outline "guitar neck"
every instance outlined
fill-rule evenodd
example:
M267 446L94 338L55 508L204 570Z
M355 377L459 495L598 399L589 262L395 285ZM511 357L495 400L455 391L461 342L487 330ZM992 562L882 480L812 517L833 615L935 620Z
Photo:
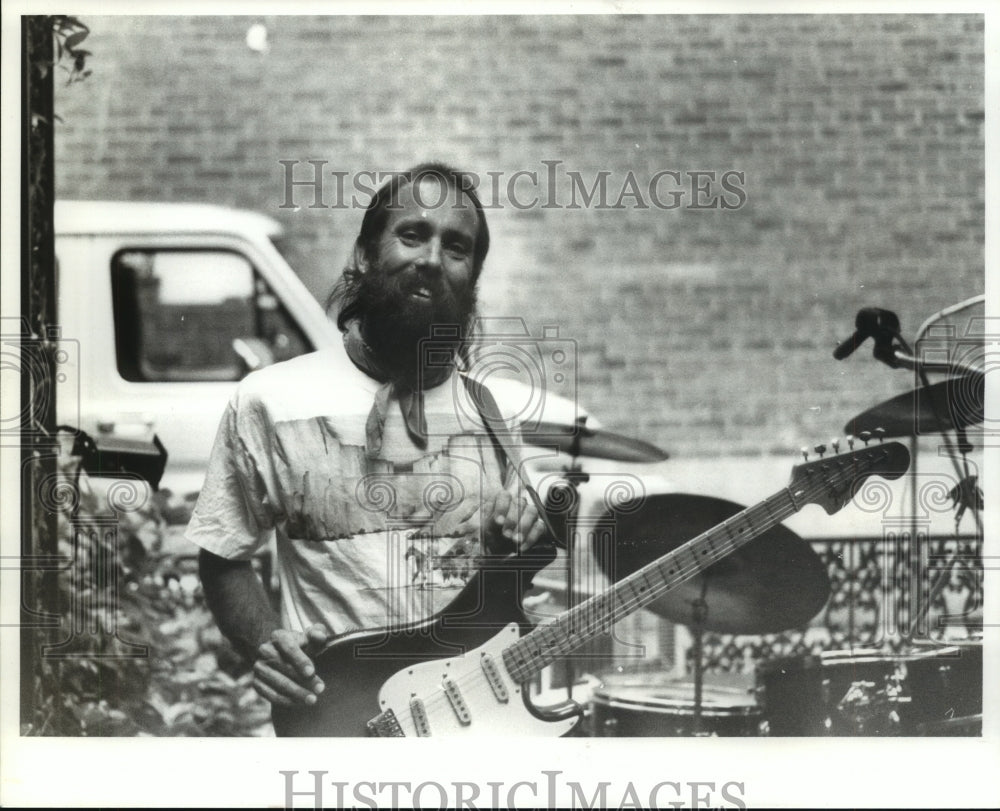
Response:
M755 506L741 512L622 579L603 592L588 599L563 613L555 620L538 627L506 648L502 657L512 678L519 683L527 682L543 668L570 653L599 635L610 631L614 624L647 605L795 513L810 500L812 485L794 489L787 487Z

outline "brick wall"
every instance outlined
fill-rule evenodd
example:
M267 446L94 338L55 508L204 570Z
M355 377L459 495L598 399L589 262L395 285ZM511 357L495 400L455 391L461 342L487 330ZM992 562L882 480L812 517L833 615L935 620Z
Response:
M642 186L659 170L744 171L747 202L740 209L516 209L509 205L489 213L494 242L481 288L486 315L522 315L535 335L550 324L579 345L581 399L611 428L649 438L678 455L781 452L836 434L849 416L910 386L910 376L875 363L867 349L838 365L829 353L848 334L858 307L875 304L897 310L908 337L931 312L984 290L983 18L973 15L780 16L89 18L92 78L57 92L57 193L64 198L213 201L268 212L288 226L302 279L320 299L343 263L361 218L358 209L313 209L310 190L296 190L297 210L284 209L283 160L300 160L295 177L309 176L308 159L326 160L328 171L398 170L431 156L480 172L546 171L542 160L562 160L558 172L578 171L589 184L604 169L615 198L630 169ZM265 22L271 39L268 53L253 52L245 43L247 28Z

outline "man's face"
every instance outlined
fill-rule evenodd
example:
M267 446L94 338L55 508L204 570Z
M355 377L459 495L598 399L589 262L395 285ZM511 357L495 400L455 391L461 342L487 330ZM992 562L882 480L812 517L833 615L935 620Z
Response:
M378 245L377 271L413 313L436 313L441 318L456 304L467 300L474 283L474 254L478 215L468 199L436 177L422 177L417 185L407 184L400 189L396 203L388 212L388 218ZM459 321L461 313L453 313Z
M415 188L411 185L404 186L387 212L387 220L368 268L359 279L358 299L363 303L363 330L365 339L387 364L403 375L409 374L420 361L419 341L431 337L434 325L458 325L460 329L456 350L476 310L474 252L478 221L475 209L464 195L456 206L456 190L433 177L427 177Z

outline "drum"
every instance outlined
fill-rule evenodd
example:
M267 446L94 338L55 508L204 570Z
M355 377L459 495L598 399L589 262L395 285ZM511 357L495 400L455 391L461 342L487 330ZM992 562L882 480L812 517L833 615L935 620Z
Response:
M761 663L757 670L758 684L762 694L763 716L768 734L774 736L875 735L892 735L894 707L888 707L888 692L883 692L884 701L880 701L875 692L897 684L900 676L896 662L877 651L831 651L816 655L778 658Z
M817 656L775 659L759 665L757 676L767 734L774 736L879 736L937 734L977 734L967 730L975 724L962 725L955 720L982 713L982 648L952 646L918 650L899 655L863 650L825 652ZM949 721L944 730L935 731L933 724Z
M981 736L983 655L982 644L961 645L930 647L912 652L905 661L907 673L906 684L911 697L906 718L913 731L909 734L935 736Z
M601 687L593 692L591 722L592 735L600 737L670 737L695 735L694 716L694 686L689 681L648 686L632 685ZM701 734L708 736L754 736L758 734L761 711L751 690L706 685L703 690Z

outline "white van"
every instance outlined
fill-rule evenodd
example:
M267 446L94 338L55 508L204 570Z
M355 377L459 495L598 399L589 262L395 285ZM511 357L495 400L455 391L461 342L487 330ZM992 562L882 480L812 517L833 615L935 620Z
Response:
M166 203L58 201L55 207L58 306L57 319L74 368L66 368L57 397L57 420L97 436L141 437L157 434L170 455L162 484L178 494L200 490L208 455L221 415L237 381L254 368L305 353L340 340L340 333L280 254L273 241L281 232L280 224L264 215L209 205Z

